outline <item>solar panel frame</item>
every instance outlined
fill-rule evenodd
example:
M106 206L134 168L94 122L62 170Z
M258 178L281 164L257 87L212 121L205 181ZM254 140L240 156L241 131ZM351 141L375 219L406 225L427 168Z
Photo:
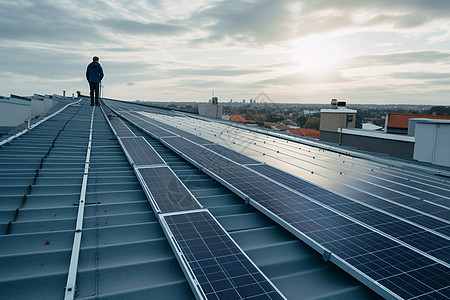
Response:
M147 196L155 212L160 213L166 213L191 210L202 209L203 207L189 190L168 165L156 165L152 167L147 166L143 167L135 168L135 172Z
M159 215L162 227L187 278L192 289L199 299L286 299L276 287L244 252L207 209L193 211L164 214Z
M144 137L140 136L141 137L126 137L118 139L127 158L132 166L136 166L137 167L141 166L160 165L166 165L166 163L156 150L152 147Z

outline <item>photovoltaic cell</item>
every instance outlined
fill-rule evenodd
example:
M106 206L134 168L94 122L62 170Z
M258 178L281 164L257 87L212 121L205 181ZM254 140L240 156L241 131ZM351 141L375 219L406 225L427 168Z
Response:
M149 165L160 164L165 164L165 162L149 143L145 139L144 137L134 137L132 138L121 138L120 140L131 162L135 164L135 166Z
M226 157L239 164L258 164L262 162L260 162L247 156L240 153L217 144L218 145L205 145L205 147L221 155Z
M142 120L137 120L137 122L136 123L144 130L150 133L154 136L159 138L164 137L171 136L175 136L175 134L174 133L167 130L159 127L155 125Z
M184 137L189 140L195 143L202 145L211 144L212 142L208 140L194 134L185 131L175 127L156 120L151 120L150 122L163 128L171 131L180 136Z
M180 257L185 258L184 262L190 273L198 283L199 292L207 299L285 299L282 295L237 246L225 231L207 211L199 211L183 214L163 215L162 218L167 225L169 234L173 236L181 253Z
M144 189L150 199L156 203L158 212L164 213L180 211L200 209L201 206L194 197L169 167L155 167L153 168L141 168L137 169L137 172L141 178Z
M110 116L109 119L111 125L116 133L119 137L134 137L135 135L129 128L119 117L115 116Z
M321 203L337 210L344 214L398 239L445 262L450 263L450 246L449 239L442 237L387 214L331 192L297 177L267 165L256 165L249 168L256 170L262 174L316 200ZM441 228L450 227L445 223L440 221L437 228L429 228L433 230Z
M209 169L214 168L225 168L235 164L235 163L225 158L219 156L212 151L205 147L195 144L184 138L180 137L173 137L169 138L163 138L162 141L175 149L184 155L194 160L197 164L201 166Z
M435 266L436 262L409 248L400 244L393 240L369 229L306 199L290 191L284 189L275 183L239 166L233 167L234 168L215 170L223 179L248 196L260 205L329 251L334 255L347 262L376 282L386 282L395 281L397 276L403 276L422 268L426 270ZM442 290L450 285L450 276L438 276L436 285ZM408 285L398 286L395 292L401 296L407 296L411 292L408 287L410 283ZM428 293L429 288L416 291L415 296L422 296ZM450 275L450 271L447 267L446 275ZM354 261L357 257L359 262ZM374 268L375 272L371 272Z

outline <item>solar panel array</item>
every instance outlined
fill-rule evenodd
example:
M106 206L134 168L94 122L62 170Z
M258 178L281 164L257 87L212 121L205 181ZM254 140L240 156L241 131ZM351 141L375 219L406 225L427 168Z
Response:
M284 299L284 297L243 252L209 212L205 210L171 169L143 137L123 138L119 136L119 141L135 172L154 210L157 214L172 247L181 265L185 271L193 289L201 299ZM184 133L180 130L169 128L159 122L152 122L130 112L122 111L122 115L138 127L154 136L161 136L168 139L185 139L177 134ZM201 138L196 138L197 143L208 141ZM196 136L185 134L192 138Z
M133 164L137 167L148 165L166 164L164 160L160 156L148 142L142 136L139 137L120 138L120 142L126 152L126 154L132 164Z
M306 172L302 179L268 165L258 164L252 159L237 152L233 153L202 138L200 143L196 143L197 138L190 141L191 133L183 134L180 129L154 120L150 120L157 126L176 133L177 137L160 137L161 141L235 191L280 224L294 230L300 238L322 253L325 259L330 259L386 298L423 299L447 299L450 295L450 248L449 237L450 223L448 199L448 182L436 182L437 189L430 189L433 184L428 177L408 171L402 172L380 165L346 157L338 158L322 153L307 154L300 158L295 157L290 163L301 162ZM292 144L278 149L276 153L285 152L286 156L302 147ZM253 143L263 144L265 150L276 147L259 140ZM345 165L345 173L340 171L339 161ZM307 153L311 153L312 149L306 149Z
M172 170L172 169L167 166L162 167L144 168L140 168L137 170L138 176L144 186L144 189L156 203L156 211L159 213L168 213L172 212L193 210L202 208L196 199L184 185Z
M107 107L106 106L102 106L102 108L111 127L116 136L121 137L134 137L135 135L117 115Z
M181 214L161 215L163 225L175 240L184 264L188 265L190 270L193 281L198 282L198 287L208 299L284 299L269 281L249 259L207 210L203 210Z

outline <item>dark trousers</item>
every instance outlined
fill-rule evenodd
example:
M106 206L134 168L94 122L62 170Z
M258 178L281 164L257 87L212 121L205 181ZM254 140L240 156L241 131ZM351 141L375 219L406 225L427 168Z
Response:
M95 105L99 105L99 89L100 84L97 82L89 82L90 90L91 106ZM95 97L95 104L94 101L94 95Z

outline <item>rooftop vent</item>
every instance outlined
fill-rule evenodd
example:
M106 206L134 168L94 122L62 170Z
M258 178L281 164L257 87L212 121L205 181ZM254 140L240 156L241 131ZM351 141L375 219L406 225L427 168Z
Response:
M337 106L338 102L337 99L332 99L331 102L331 109L335 109L339 108Z

